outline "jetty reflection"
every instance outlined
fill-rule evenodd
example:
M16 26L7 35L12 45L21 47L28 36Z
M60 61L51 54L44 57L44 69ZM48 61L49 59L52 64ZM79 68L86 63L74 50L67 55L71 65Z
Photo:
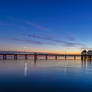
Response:
M68 60L35 60L1 60L0 63L0 84L1 88L7 89L7 86L11 91L11 86L13 89L20 90L18 89L22 90L20 89L24 90L21 92L26 92L27 89L28 91L29 92L43 92L44 88L45 89L47 90L44 92L58 92L58 91L58 88L60 92L62 92L62 88L63 90L63 92L72 92L71 90L75 90L73 92L77 92L78 91L77 89L79 88L80 91L78 92L88 92L87 89L91 88L92 83L92 61L81 61L81 59L79 60L70 60L66 59ZM76 88L77 91L75 91ZM57 90L57 91L53 91L56 90ZM71 86L70 84L71 82ZM15 90L14 92L16 92ZM81 91L82 90L84 91Z
M28 71L28 63L26 61L24 64L24 75L26 78Z

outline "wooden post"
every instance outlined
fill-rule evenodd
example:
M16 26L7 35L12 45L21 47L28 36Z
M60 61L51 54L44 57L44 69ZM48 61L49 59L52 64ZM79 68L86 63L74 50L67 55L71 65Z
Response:
M66 54L65 56L65 61L66 59Z
M18 54L14 55L14 60L17 60L17 55Z
M7 55L5 55L5 61L7 59Z
M81 55L81 59L83 62L83 55Z
M26 54L25 55L25 60L29 59L28 58Z
M7 58L7 56L5 55L3 55L3 60L6 60Z
M86 61L87 57L86 55L82 55L82 60L85 61ZM88 57L89 59L89 56Z
M34 61L38 60L37 59L37 54L35 52L34 57Z
M76 60L76 56L74 56L74 60Z
M48 55L47 56L46 54L45 59L48 60Z
M4 54L3 56L3 61L4 59Z
M55 56L56 61L57 60L57 56Z

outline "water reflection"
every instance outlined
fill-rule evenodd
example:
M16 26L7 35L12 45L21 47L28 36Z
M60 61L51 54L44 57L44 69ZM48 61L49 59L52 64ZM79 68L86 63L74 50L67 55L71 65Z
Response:
M84 60L86 61L81 61L82 68L85 68L86 70L88 63L88 61Z
M28 63L26 61L24 64L24 75L26 78L28 71Z
M92 65L92 61L90 60L83 60L85 61L81 61L81 63L82 67L87 68Z
M12 60L13 61L8 60L4 62L2 61L0 61L0 88L1 92L20 92L18 91L25 92L60 92L91 92L92 90L92 61L88 61L74 60L40 60L36 61L30 60L20 60L16 61L16 63Z

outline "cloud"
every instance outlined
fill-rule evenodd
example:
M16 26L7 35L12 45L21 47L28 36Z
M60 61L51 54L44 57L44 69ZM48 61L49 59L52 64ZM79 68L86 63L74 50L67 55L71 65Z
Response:
M85 46L85 44L74 42L69 41L59 40L56 39L51 37L46 37L37 35L29 34L27 35L23 33L21 34L26 37L26 36L29 37L36 39L35 38L38 40L39 39L43 40L47 40L51 42L63 44L63 46L70 47L74 47L78 46L83 47ZM72 38L71 37L71 39L72 39Z
M45 37L37 35L30 34L26 35L27 34L22 33L23 36L25 36L38 39L47 40L49 41L62 43L66 41L61 40L57 40L51 37Z
M47 35L52 36L56 36L56 34L50 32L52 30L49 30L49 29L39 25L40 24L36 24L30 21L29 21L18 19L15 17L10 17L9 15L8 20L9 18L12 22L13 20L16 25L14 26L19 26L17 27L23 30L27 30L28 28L28 26L26 25L32 26L42 31L45 31L47 33L48 32L50 33ZM61 34L64 39L67 40L71 41L75 41L76 39L72 33L72 36L66 35L62 34L64 35ZM19 25L16 24L17 22L18 24Z
M19 24L21 29L27 29L26 25L32 26L42 31L46 31L46 32L50 31L49 29L38 24L36 24L30 21L22 20L21 19L17 19L16 17L11 17L9 16L7 17L10 21L14 22L15 24L18 24L19 27ZM20 24L22 24L22 26ZM25 25L25 24L27 24Z
M42 45L43 43L39 41L26 40L24 40L16 38L11 38L10 40L21 42L23 42L31 44L37 44Z
M76 38L72 36L66 36L65 38L70 41L76 41Z
M63 44L65 45L63 46L70 47L74 47L78 46L82 47L86 47L86 45L82 43L71 42L67 42Z
M49 31L49 29L41 26L37 24L35 24L30 21L31 22L27 21L24 23L27 24L36 28L43 31Z
M75 36L71 35L72 36L66 35L62 35L61 33L61 41L60 39L56 39L55 35L56 37L56 34L52 33L51 33L49 29L41 26L30 21L20 20L15 18L11 18L9 19L13 20L16 25L14 26L17 26L22 29L26 30L27 29L27 25L32 26L42 31L45 31L47 33L49 30L49 35L48 33L49 37L45 37L43 36L30 34L26 35L27 34L21 34L28 37L35 38L38 40L39 39L50 41L50 44L49 42L47 43L39 41L31 40L25 40L16 39L14 40L19 41L33 44L45 44L54 45L55 42L57 44L58 43L62 44L67 47L69 46L70 47L81 46L82 47L86 45L84 44L75 42L76 40ZM7 24L0 22L1 25L7 25Z
M10 40L21 42L27 43L30 44L43 45L55 45L57 44L50 43L46 43L39 41L30 40L26 40L15 38L11 38Z

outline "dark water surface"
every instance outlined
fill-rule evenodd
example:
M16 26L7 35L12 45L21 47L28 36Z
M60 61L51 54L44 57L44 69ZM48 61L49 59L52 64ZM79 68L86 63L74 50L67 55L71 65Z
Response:
M24 61L26 60L21 60L17 61L11 60L4 61L0 60L0 92L92 92L92 61L87 61L83 62L79 60L65 60L67 61L61 60L56 60L58 61L53 60L49 60L45 61L46 60L40 60L36 62L35 62L31 60Z

